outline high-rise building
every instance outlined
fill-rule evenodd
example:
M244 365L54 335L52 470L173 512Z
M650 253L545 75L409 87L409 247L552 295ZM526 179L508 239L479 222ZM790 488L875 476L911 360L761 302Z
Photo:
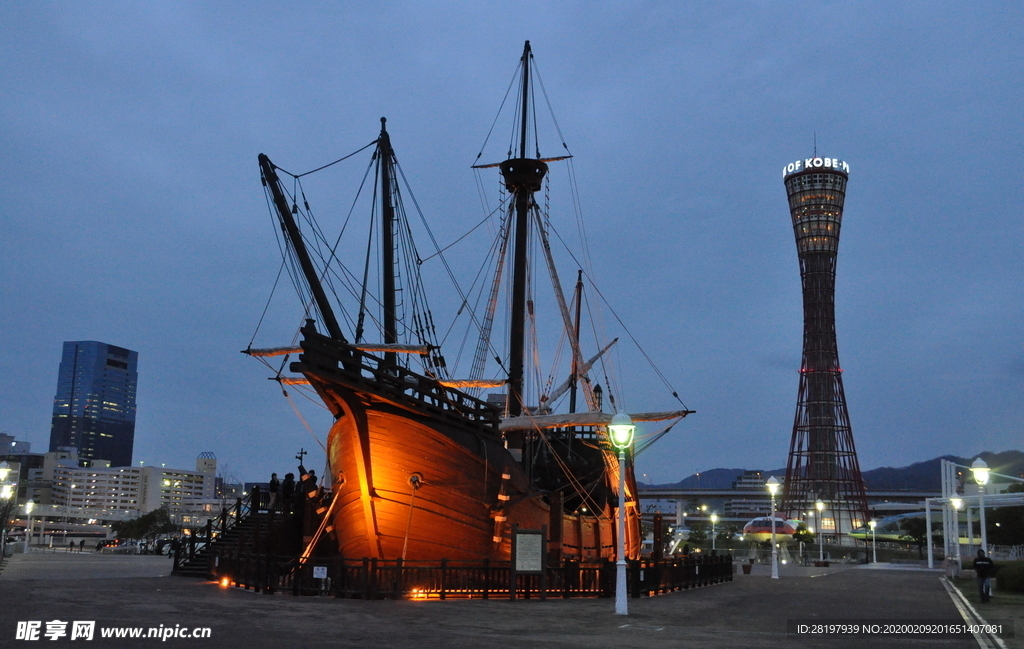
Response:
M801 273L804 311L803 351L796 413L780 512L788 518L807 518L807 512L815 512L816 531L826 536L843 535L867 522L868 513L865 490L856 453L844 391L836 341L834 298L837 254L849 169L848 163L835 158L822 158L816 156L786 165L783 174L795 235ZM815 503L820 500L825 509L816 512Z
M96 341L64 341L53 412L49 451L55 451L61 447L77 448L79 458L90 460L99 459L109 460L112 466L130 466L132 462L136 414L137 352Z

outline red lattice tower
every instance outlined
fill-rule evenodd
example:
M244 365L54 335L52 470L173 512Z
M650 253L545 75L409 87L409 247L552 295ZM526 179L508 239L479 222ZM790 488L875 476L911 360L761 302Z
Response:
M780 512L788 518L804 518L814 510L817 499L825 503L821 521L815 520L817 529L825 534L844 534L868 521L868 510L864 485L855 448L844 391L836 341L834 300L836 263L849 166L839 159L814 157L787 165L784 174L801 270L804 313L803 354L795 419Z

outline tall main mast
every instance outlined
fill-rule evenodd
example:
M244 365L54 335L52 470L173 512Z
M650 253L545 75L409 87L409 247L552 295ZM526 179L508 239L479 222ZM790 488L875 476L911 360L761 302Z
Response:
M381 247L382 245L383 332L385 345L398 343L396 308L395 273L394 208L392 192L394 155L386 128L386 118L381 117L381 131L377 145L380 176L382 216ZM385 361L393 365L396 361L396 352L385 352Z
M513 253L513 274L509 355L508 396L508 410L510 416L519 416L523 410L523 392L528 263L527 252L529 235L530 209L534 205L533 194L540 190L542 181L547 171L547 165L539 159L527 157L527 141L530 101L530 62L532 55L529 41L526 40L522 57L521 113L519 145L519 157L506 160L499 165L507 189L513 197L512 202L516 217Z

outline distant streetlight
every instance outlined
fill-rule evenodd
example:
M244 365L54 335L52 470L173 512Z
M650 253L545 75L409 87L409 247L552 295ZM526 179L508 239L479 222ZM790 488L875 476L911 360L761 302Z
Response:
M824 502L822 500L818 499L815 504L815 508L817 513L816 521L818 528L819 562L824 562L823 555L823 530L821 517L825 506Z
M772 530L771 534L772 554L772 572L771 579L779 579L778 568L778 555L776 539L776 523L775 519L776 515L775 497L779 487L779 481L772 475L765 484L769 491L771 498L771 520Z
M876 520L872 520L868 522L872 533L872 563L875 564L877 563L876 545L876 532L875 532L877 524Z
M29 547L33 529L31 513L35 506L35 502L31 500L25 504L26 517L27 521L24 544L24 552L27 554Z
M712 549L716 551L716 524L718 519L718 515L713 512L710 517L712 524Z
M960 544L959 527L959 510L963 504L963 500L954 495L949 501L954 510L952 517L955 522L954 531L955 544L957 556L959 557L961 548ZM973 541L973 534L971 526L970 512L968 508L967 517L968 539L968 554L970 554ZM946 543L949 544L948 536L946 536Z
M980 486L979 499L981 534L981 545L987 555L988 549L987 543L986 516L984 498L990 470L986 463L979 457L972 463L971 470L974 476L976 483Z
M612 444L619 452L619 498L618 517L616 595L615 614L620 615L628 615L628 605L626 589L625 532L625 451L632 444L635 427L630 417L622 411L613 416L608 428Z

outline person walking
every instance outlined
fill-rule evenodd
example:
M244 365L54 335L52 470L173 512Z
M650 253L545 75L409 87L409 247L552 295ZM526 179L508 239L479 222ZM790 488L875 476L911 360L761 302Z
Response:
M85 543L85 539L81 539L79 543L79 553L83 552L84 550Z
M279 493L281 488L281 485L276 473L273 472L269 483L269 492L270 496L268 508L269 510L273 511L277 502Z
M977 578L980 598L983 603L989 602L991 597L991 585L990 578L994 574L995 566L991 558L987 556L984 549L977 550L977 557L974 561L974 568Z

